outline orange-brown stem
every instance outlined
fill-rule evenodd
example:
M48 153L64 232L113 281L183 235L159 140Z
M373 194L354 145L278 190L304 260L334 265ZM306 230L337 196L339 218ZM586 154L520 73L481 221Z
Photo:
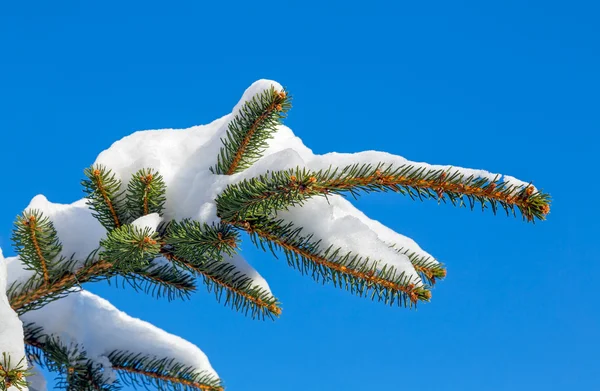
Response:
M433 268L421 265L415 264L413 264L413 266L416 271L421 273L427 277L427 279L432 283L430 284L435 284L436 280L437 277L435 276ZM446 276L446 269L441 267L442 275L440 278L445 278Z
M119 370L142 375L159 380L171 382L181 384L186 386L191 387L204 391L223 391L223 387L216 387L203 384L195 382L189 380L181 379L175 377L159 374L155 372L150 371L146 371L139 369L129 367L121 366L115 365L117 366L112 366L112 369Z
M44 285L48 284L49 280L49 274L46 260L43 255L37 239L37 231L36 216L31 215L28 220L24 223L29 226L31 236L34 247L39 259L42 270L43 277L44 281Z
M373 175L361 178L349 178L349 180L335 179L320 183L310 185L312 190L317 192L324 193L328 191L332 188L341 189L349 189L358 186L365 186L377 184L393 189L397 186L403 186L417 188L434 190L440 198L444 193L455 193L468 196L483 197L495 200L510 205L516 205L520 210L525 210L531 206L529 197L533 191L533 187L529 186L526 190L527 197L522 197L502 191L496 191L496 184L492 182L489 186L483 187L471 186L466 184L449 182L445 180L446 176L442 174L439 178L427 179L407 178L407 177L391 175L383 175L378 171ZM549 211L549 208L541 208L546 215Z
M14 310L18 310L28 304L43 298L45 296L63 291L77 282L82 283L97 275L101 274L102 272L111 268L112 264L106 261L100 260L89 267L79 271L74 274L68 274L63 277L51 285L45 284L33 290L21 293L20 295L12 297L10 301L11 306Z
M144 215L147 215L149 212L148 201L149 203L148 196L149 191L151 183L151 182L153 178L152 174L149 174L144 177L142 177L142 179L145 184L144 198L143 201Z
M93 174L96 179L96 183L101 194L110 211L114 221L117 228L121 226L117 215L113 205L110 199L107 194L102 182L100 170L96 169L93 172Z
M253 227L248 223L240 222L227 222L247 231L249 233L255 233L261 237L274 243L287 250L292 251L299 255L308 259L315 263L362 280L372 284L378 285L382 287L407 294L411 301L415 304L418 300L416 290L417 286L413 284L401 285L376 276L374 272L365 273L348 267L335 262L330 261L323 257L314 254L304 249L298 248L282 240L278 237L272 234Z
M245 137L236 153L232 162L225 175L231 175L235 172L252 137L260 124L276 108L277 104L274 100L267 108L264 113L259 116L252 125Z

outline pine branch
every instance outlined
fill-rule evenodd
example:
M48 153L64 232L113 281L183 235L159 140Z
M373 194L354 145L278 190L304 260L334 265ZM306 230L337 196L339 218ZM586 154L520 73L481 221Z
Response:
M126 283L137 291L142 291L147 294L151 294L154 297L158 298L166 296L169 301L176 299L185 299L189 298L190 294L196 291L195 278L184 270L180 270L171 263L167 263L163 265L151 264L126 275L116 275L117 279L122 276L122 286Z
M220 380L211 374L203 372L199 372L192 367L181 364L172 359L166 358L159 359L139 354L122 351L114 351L109 355L109 359L112 364L113 370L117 371L123 383L136 387L143 387L148 389L148 386L153 386L159 389L169 389L177 391L223 391L224 389Z
M53 270L57 264L65 259L59 257L62 247L58 239L57 232L49 218L43 216L41 212L37 210L23 212L15 221L11 239L14 243L14 247L20 258L28 270L33 270L41 275L45 284L49 283Z
M100 164L86 169L84 173L88 179L82 181L87 198L87 203L95 213L93 214L108 231L120 227L125 215L122 210L122 204L124 203L123 194L120 190L121 186L121 181L117 179L113 173Z
M518 209L526 221L544 220L550 209L549 205L550 199L548 194L537 192L533 186L517 187L498 180L467 176L459 171L418 168L411 165L394 166L381 164L375 166L368 164L357 164L340 168L330 168L326 170L312 171L298 168L289 170L277 171L229 185L217 199L218 216L226 220L242 220L270 214L278 210L285 210L296 205L301 205L310 197L349 193L356 198L360 192L392 191L420 199L432 198L445 202L447 198L454 205L462 206L468 204L472 210L478 201L483 209L489 205L495 214L499 206L509 213Z
M223 254L234 256L239 240L239 233L231 225L225 224L210 225L187 219L180 222L171 222L165 229L165 245L162 250L163 255L168 259L183 267L202 276L209 291L214 291L216 297L219 302L225 293L225 305L229 304L235 309L246 313L250 312L253 318L258 317L260 318L278 316L281 312L276 299L268 292L256 285L251 278L237 270L235 266L224 261Z
M410 277L396 271L393 267L387 266L380 268L368 258L364 258L358 255L350 253L342 254L342 248L335 249L331 246L324 250L320 250L320 241L312 242L312 235L302 236L302 228L297 228L291 223L286 224L281 220L276 221L265 218L259 220L227 222L241 229L245 230L250 236L254 244L266 251L265 245L276 256L276 250L282 250L290 266L297 269L303 274L311 274L315 281L332 282L334 286L346 289L359 296L366 296L370 293L372 298L390 305L395 303L409 307L416 306L418 301L430 301L431 294L428 288L412 281Z
M219 223L210 225L189 219L185 219L180 222L174 221L170 222L165 228L165 244L175 249L176 255L185 258L203 258L222 259L224 253L230 255L234 254L239 244L239 233L229 225Z
M77 344L64 344L59 337L45 334L42 327L31 323L24 326L24 341L26 345L26 353L30 360L41 367L58 373L56 387L62 389L73 391L116 391L120 388L118 383L109 383L104 373L104 368L89 359L85 350Z
M14 284L7 290L7 294L11 307L20 315L28 311L43 307L48 303L66 296L72 288L79 286L85 282L97 281L109 278L113 273L111 263L101 260L94 262L92 261L94 252L92 253L81 268L73 272L73 266L77 263L74 259L62 264L61 272L56 274L48 283L42 282L33 277L23 284Z
M269 292L255 284L253 280L245 274L238 271L235 266L223 261L218 261L207 259L195 259L191 260L179 257L172 253L164 249L163 256L176 264L202 276L204 284L206 285L209 292L213 291L218 302L222 302L224 293L225 297L224 304L246 314L250 313L252 318L258 318L262 319L266 316L272 318L281 314L281 309L276 298Z
M165 296L170 300L177 299L186 299L196 288L194 277L182 270L177 270L171 263L160 266L152 264L125 272L120 270L113 264L105 260L92 261L96 253L92 253L79 269L73 272L74 266L79 262L71 260L62 264L62 272L57 274L47 285L42 283L37 279L33 278L22 284L14 284L9 287L7 293L11 307L20 315L26 312L40 308L49 303L66 296L76 288L81 288L82 283L104 280L109 281L115 277L117 284L122 277L121 286L126 283L137 291L141 291L159 298Z
M220 151L216 166L210 170L215 174L230 175L243 171L260 158L268 146L267 142L276 130L276 126L280 124L286 113L291 107L291 97L284 91L278 91L273 87L254 96L241 107L238 113L229 124L226 136L222 141L223 145Z
M166 199L166 186L162 176L157 171L150 169L141 169L133 175L128 185L128 190L126 196L126 206L129 217L128 223L142 216L153 213L161 214L163 210Z
M434 285L438 279L442 279L446 277L447 273L445 266L434 259L432 257L420 255L413 251L403 248L397 248L396 251L401 254L406 255L417 272L423 281L432 286Z
M149 265L151 261L159 255L161 245L158 240L160 240L158 233L152 231L147 227L143 229L130 224L126 224L109 231L106 238L100 241L100 245L104 248L99 256L121 271L131 272Z

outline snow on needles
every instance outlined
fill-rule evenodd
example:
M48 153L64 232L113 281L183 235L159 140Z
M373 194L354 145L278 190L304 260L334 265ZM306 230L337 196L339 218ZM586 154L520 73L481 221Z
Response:
M316 170L361 163L376 164L380 163L396 165L411 164L417 168L444 169L491 180L503 176L485 171L412 162L402 157L382 152L370 151L355 153L331 153L315 156L287 126L279 126L263 157L246 171L230 176L212 174L209 170L215 163L230 121L251 97L271 87L281 90L281 85L273 81L259 80L248 88L231 113L206 125L196 126L186 129L171 129L138 131L118 141L99 155L95 162L110 168L123 185L124 191L133 173L143 168L153 168L163 176L167 189L163 220L190 218L210 224L218 221L215 199L227 185L274 170L303 167ZM340 196L328 196L329 202L319 197L307 201L304 206L293 207L278 214L282 219L303 224L304 232L322 240L322 247L333 245L393 266L418 279L406 257L389 248L393 244L427 256L412 240L390 230L376 221L370 219ZM68 205L54 204L41 195L33 199L28 209L40 209L53 221L63 244L63 255L83 259L105 235L105 231L88 209L83 199ZM256 283L267 290L269 285L244 261L244 269L257 277ZM10 280L29 276L13 265L11 269ZM527 183L505 175L504 181L516 186L523 186Z
M133 174L143 168L152 168L161 174L166 185L166 201L163 216L153 215L142 218L135 222L136 226L155 229L159 222L189 218L210 224L218 221L215 199L228 185L271 171L303 167L316 170L358 164L411 164L417 168L444 169L491 180L502 176L484 171L411 162L399 156L373 151L354 153L331 153L315 156L287 126L279 126L262 158L245 171L229 176L213 174L210 170L215 164L230 122L248 99L272 86L279 91L283 87L274 81L259 80L248 88L231 113L206 125L196 126L186 129L170 129L138 131L116 142L97 157L95 164L105 165L120 179L124 190ZM147 323L127 316L102 299L84 291L72 294L64 299L23 315L24 319L35 322L48 331L84 344L87 352L100 358L112 349L132 348L136 352L144 346L148 354L159 353L181 359L182 363L213 371L207 359L198 348L179 338L166 333ZM278 217L304 228L303 232L323 241L321 247L341 247L347 252L367 256L381 267L391 265L416 281L420 281L408 258L389 247L394 245L424 256L429 256L414 241L397 233L364 215L342 196L332 195L307 200L302 207L297 206L278 213ZM94 217L83 199L70 204L56 204L38 194L26 209L38 209L52 220L63 245L62 255L83 261L96 248L107 232ZM14 314L8 306L2 285L0 300L0 346L22 356L22 344L11 342L5 347L6 341L22 341L22 331ZM224 260L252 278L255 284L270 292L268 284L240 255ZM31 276L31 272L24 270L17 256L8 259L8 282L23 281ZM527 184L514 178L505 176L504 181L516 186L523 186ZM0 283L6 284L5 263L0 261Z
M119 310L107 301L87 291L70 292L65 298L50 303L39 309L28 312L20 316L26 324L33 323L39 327L43 327L44 333L55 335L67 346L73 343L80 344L86 351L87 357L97 363L103 364L107 371L110 364L106 358L112 351L123 351L141 354L160 359L167 357L194 368L198 371L217 376L205 354L197 347L191 343L177 336L168 333L147 322L134 318Z

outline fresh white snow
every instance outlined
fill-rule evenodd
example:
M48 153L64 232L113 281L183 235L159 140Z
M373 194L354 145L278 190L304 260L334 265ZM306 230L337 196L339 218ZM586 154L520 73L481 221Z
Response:
M395 165L412 164L419 168L443 169L489 179L501 178L515 186L528 185L514 178L478 170L411 162L399 156L373 151L354 153L331 153L316 156L287 126L279 126L263 157L249 169L231 176L215 175L208 170L215 164L228 124L246 100L272 86L281 91L282 86L273 81L259 80L248 88L231 113L206 125L196 126L186 129L170 129L139 131L121 139L99 154L95 162L112 170L117 178L123 181L123 191L134 172L144 168L154 168L163 176L167 189L167 199L163 216L151 215L138 219L134 225L155 229L162 220L190 218L210 224L217 221L215 199L226 186L268 171L299 167L307 167L315 170L361 163L391 163ZM147 323L130 317L116 309L103 299L83 291L24 315L26 322L34 321L47 330L75 342L84 343L87 352L100 359L113 349L147 349L146 353L173 357L200 368L212 371L207 359L198 348ZM331 195L327 198L319 197L309 200L302 206L279 212L278 216L305 228L304 232L314 234L316 239L321 239L323 248L333 245L370 258L381 266L390 265L420 281L408 258L388 247L393 245L428 256L413 240L395 232L378 222L367 217L342 196ZM84 260L105 236L105 230L92 215L83 198L70 204L53 203L42 195L34 197L27 209L39 209L53 221L63 245L62 256ZM5 287L0 285L0 347L21 357L23 353L22 334L19 321L6 302ZM6 284L6 269L8 265L8 282L22 282L31 276L31 272L25 270L17 256L0 261L0 284ZM233 264L254 280L256 284L268 290L268 284L241 256L235 256L224 260Z
M0 248L0 363L2 359L1 353L6 353L10 358L11 366L15 367L25 355L23 339L23 331L22 322L10 306L6 295L7 283L7 270L2 251ZM10 391L16 390L16 387L10 387Z
M78 343L85 349L89 358L104 366L107 375L111 375L110 364L107 357L112 351L119 350L143 354L161 359L165 357L172 358L183 364L216 376L215 372L204 353L197 347L191 343L175 335L168 333L149 323L132 317L116 308L105 299L84 290L70 293L67 297L50 303L39 309L27 312L20 317L27 324L32 323L43 328L45 333L51 334L59 337L64 344Z

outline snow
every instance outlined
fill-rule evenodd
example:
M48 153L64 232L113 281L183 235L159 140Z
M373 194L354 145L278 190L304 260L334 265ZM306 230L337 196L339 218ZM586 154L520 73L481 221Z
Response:
M25 355L23 339L23 326L17 315L11 308L6 295L7 281L7 270L5 261L3 256L2 249L0 249L0 362L2 359L1 353L6 353L10 359L11 365L13 368L23 359ZM12 391L16 390L15 386L8 389Z
M122 183L122 191L134 173L143 168L153 168L162 175L167 189L165 209L162 217L155 214L142 217L134 222L135 226L155 229L161 221L189 218L210 224L218 221L215 200L226 186L268 171L301 167L317 170L363 163L374 164L414 165L416 169L445 170L490 180L501 179L511 185L521 187L528 184L515 178L485 171L415 162L388 153L373 151L316 155L286 126L279 126L262 158L246 171L230 176L212 174L209 169L215 165L228 125L245 101L271 86L280 91L282 86L270 80L259 80L250 86L230 113L208 124L184 129L168 129L139 131L121 139L99 154L95 162L109 168ZM168 355L200 368L213 371L205 355L196 347L145 322L130 317L116 309L103 299L83 291L23 315L23 319L36 322L48 331L83 344L98 361L113 349L131 349L151 354ZM397 233L366 216L340 195L309 199L304 206L278 212L278 217L304 227L304 232L322 240L322 248L332 245L370 258L380 266L393 265L397 270L419 279L407 257L389 247L394 245L429 257L413 240ZM62 255L84 261L106 235L105 228L93 217L83 198L70 204L53 203L41 194L33 198L27 209L38 209L52 220L63 245ZM25 281L33 273L24 269L18 257L10 257L0 263L0 347L21 357L23 353L21 324L8 305L4 292L8 274L8 283ZM253 279L255 283L270 292L268 284L253 267L240 256L224 258ZM156 264L166 261L159 259Z
M163 220L161 216L157 213L153 213L140 217L130 224L137 228L141 231L145 231L143 230L147 228L150 229L151 234L156 231L159 225Z
M354 153L330 153L316 156L287 126L279 126L264 155L255 165L240 173L229 176L211 174L209 168L215 164L229 122L247 99L272 86L281 90L281 84L267 80L259 80L248 88L231 113L209 124L179 130L171 129L138 131L114 143L111 147L99 154L95 162L111 169L117 178L122 180L124 191L130 177L141 168L154 168L163 176L167 189L167 199L162 220L190 218L210 224L218 221L215 199L226 186L271 170L306 167L316 170L362 163L375 165L380 163L398 165L408 164L433 170L459 171L467 178L471 176L491 180L499 178L519 188L528 184L515 178L479 170L415 162L388 153L373 151ZM369 218L340 196L329 196L329 204L322 196L310 200L302 207L296 207L278 214L284 219L305 227L305 233L314 233L316 238L323 240L323 246L332 244L393 266L410 275L416 275L406 257L389 248L390 243L428 256L414 241L390 230L381 224ZM91 215L83 199L68 205L54 204L41 195L33 199L28 209L39 209L52 219L63 243L63 256L73 255L82 260L105 235L104 229ZM145 216L137 223L156 228L160 217ZM244 262L244 268L262 284L264 280L251 266ZM11 274L11 280L28 275L14 266L8 266L15 269Z
M39 309L27 312L20 317L27 324L32 323L43 328L45 333L52 334L59 337L64 344L78 343L87 352L87 356L95 362L102 365L109 376L113 374L107 357L112 351L119 350L142 354L158 358L171 358L182 364L193 367L200 372L204 371L208 374L216 375L205 354L197 347L191 343L179 337L162 330L147 322L130 316L116 308L104 299L85 290L71 293L64 298L50 303Z

